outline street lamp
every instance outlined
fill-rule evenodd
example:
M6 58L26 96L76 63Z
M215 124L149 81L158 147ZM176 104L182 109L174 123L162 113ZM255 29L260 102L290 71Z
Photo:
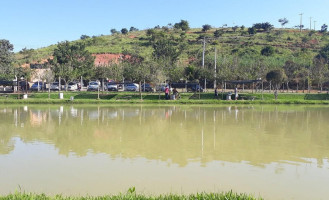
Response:
M262 78L258 78L257 80L260 80L262 84L262 93L261 91L262 97L262 101L263 99L263 82Z

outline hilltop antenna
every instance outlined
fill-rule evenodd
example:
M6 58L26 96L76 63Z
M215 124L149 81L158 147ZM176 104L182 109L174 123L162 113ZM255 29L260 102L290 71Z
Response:
M303 13L298 14L300 15L300 33L302 30L302 19Z
M311 26L312 28L311 23L312 17L310 17L310 30L312 30L312 29Z
M315 31L315 27L316 21L314 21L314 29Z

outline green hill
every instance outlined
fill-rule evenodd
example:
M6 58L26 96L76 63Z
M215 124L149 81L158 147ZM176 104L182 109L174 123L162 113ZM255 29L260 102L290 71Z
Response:
M317 32L304 30L302 33L295 29L275 29L269 32L260 32L254 35L249 35L245 29L243 30L240 28L234 32L231 28L227 28L211 29L204 33L199 27L186 32L184 37L187 43L187 48L179 59L184 60L202 56L202 39L205 35L207 39L207 44L206 48L208 52L208 56L216 46L220 55L237 55L241 57L246 55L254 57L261 56L261 50L266 46L270 46L274 47L275 52L272 56L262 57L265 59L276 60L282 65L285 61L300 57L302 53L308 57L312 57L318 53L319 49L329 43L329 35ZM87 50L94 54L105 53L109 53L116 54L124 52L136 52L142 56L147 56L152 54L152 47L149 42L149 37L144 29L144 31L129 32L127 35L120 34L95 36L81 40L72 41L71 43L82 42L86 45ZM37 62L50 57L56 46L55 44L44 48L36 49L28 53L22 51L16 54L19 65L32 62ZM182 34L182 31L178 31L172 29L163 32L178 37ZM216 30L220 31L221 36L217 38L213 36ZM156 31L162 31L162 29L156 29Z

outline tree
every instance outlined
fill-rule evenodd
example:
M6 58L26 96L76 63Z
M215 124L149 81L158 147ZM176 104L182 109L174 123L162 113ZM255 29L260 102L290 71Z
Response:
M49 85L54 79L54 74L52 70L50 69L46 69L41 78L43 80L45 79L47 83L48 81ZM50 85L48 88L48 99L50 99Z
M172 64L176 62L178 58L186 48L185 34L180 36L182 37L178 38L177 38L172 35L165 34L164 32L159 32L161 33L154 33L150 38L150 42L153 48L153 58L155 58L155 60L165 60Z
M329 63L329 44L327 44L327 45L320 49L319 54L315 57L318 59L325 59L326 62Z
M235 27L232 27L233 32L237 32L235 31L240 27L236 26L233 26Z
M212 28L211 25L207 24L206 24L202 26L202 31L205 32L206 32Z
M82 40L90 38L90 36L86 35L81 35L80 38Z
M121 33L125 35L128 34L128 30L126 28L122 28L121 31Z
M148 36L152 36L157 32L153 29L147 29L146 31L146 35Z
M139 56L136 55L132 55L132 56L124 58L122 63L123 65L123 76L127 79L133 82L137 82L139 83L139 87L140 97L142 101L141 85L141 82L145 80L147 81L150 80L151 72L150 73L151 66L150 64Z
M254 27L251 27L249 28L248 29L249 36L250 35L256 34L256 29Z
M289 21L285 18L282 18L277 21L281 24L282 28L287 24L288 24Z
M53 59L47 59L50 65L52 70L57 78L62 77L66 85L67 85L69 81L73 81L75 79L79 79L82 75L85 79L89 79L92 75L94 63L94 58L85 48L84 43L78 43L72 44L67 41L59 43L54 51L53 55Z
M268 46L264 47L261 51L261 55L268 56L270 56L274 54L274 48L271 46Z
M242 32L243 30L244 32L245 27L243 24L240 28Z
M266 79L266 80L270 82L274 85L275 89L274 96L275 94L275 100L277 100L277 91L280 87L280 86L286 77L286 76L283 70L273 70L268 73L267 72Z
M298 70L298 65L292 61L291 60L287 60L289 61L286 61L284 66L283 67L285 73L287 77L286 81L287 91L289 90L289 82L295 79L296 78L296 74Z
M14 48L12 44L7 40L0 40L0 79L4 79L9 80L13 78L14 78L13 70L14 70L13 64L14 60L14 55L13 50Z
M217 29L214 33L214 37L218 38L224 34L224 31L222 30Z
M269 31L273 29L274 27L273 25L268 22L264 22L266 23L257 23L253 25L254 28L260 31L260 30Z
M110 30L111 34L113 35L119 32L117 30L113 28L113 29Z
M131 28L130 26L129 32L139 31L138 30L138 29L132 26Z
M174 26L175 29L181 29L182 31L186 31L190 29L188 21L184 20L182 20L178 23L175 23Z
M322 58L318 59L316 59L318 58L314 59L314 66L312 70L312 74L314 79L318 84L318 85L320 88L321 93L323 89L323 85L327 80L328 82L328 78L329 72L328 65L326 60Z
M33 55L35 51L35 50L31 48L32 49L27 49L26 47L24 48L20 51L19 52L22 56L23 54L23 59L21 59L25 61L25 63L29 63L32 59ZM21 62L20 64L22 64Z
M320 32L323 33L327 32L328 26L329 25L323 24L321 27L321 28Z

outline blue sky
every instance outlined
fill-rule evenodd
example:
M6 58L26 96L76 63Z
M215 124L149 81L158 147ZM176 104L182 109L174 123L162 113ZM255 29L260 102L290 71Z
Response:
M119 0L114 1L110 0L0 0L0 39L8 39L14 46L16 52L25 47L30 48L35 48L44 47L65 40L74 40L79 39L82 34L93 35L110 34L110 29L113 28L120 30L125 27L129 29L132 26L141 29L151 28L157 25L161 26L178 22L182 19L189 21L191 27L200 27L205 24L209 24L216 27L221 27L224 23L230 26L237 25L244 25L248 27L257 22L270 22L276 27L281 27L277 19L285 17L289 20L287 27L292 27L299 24L299 13L304 13L303 18L303 23L308 29L309 25L309 17L316 21L316 27L318 30L323 23L329 24L329 0L293 0L205 0L201 1L193 0L127 0L123 1Z

